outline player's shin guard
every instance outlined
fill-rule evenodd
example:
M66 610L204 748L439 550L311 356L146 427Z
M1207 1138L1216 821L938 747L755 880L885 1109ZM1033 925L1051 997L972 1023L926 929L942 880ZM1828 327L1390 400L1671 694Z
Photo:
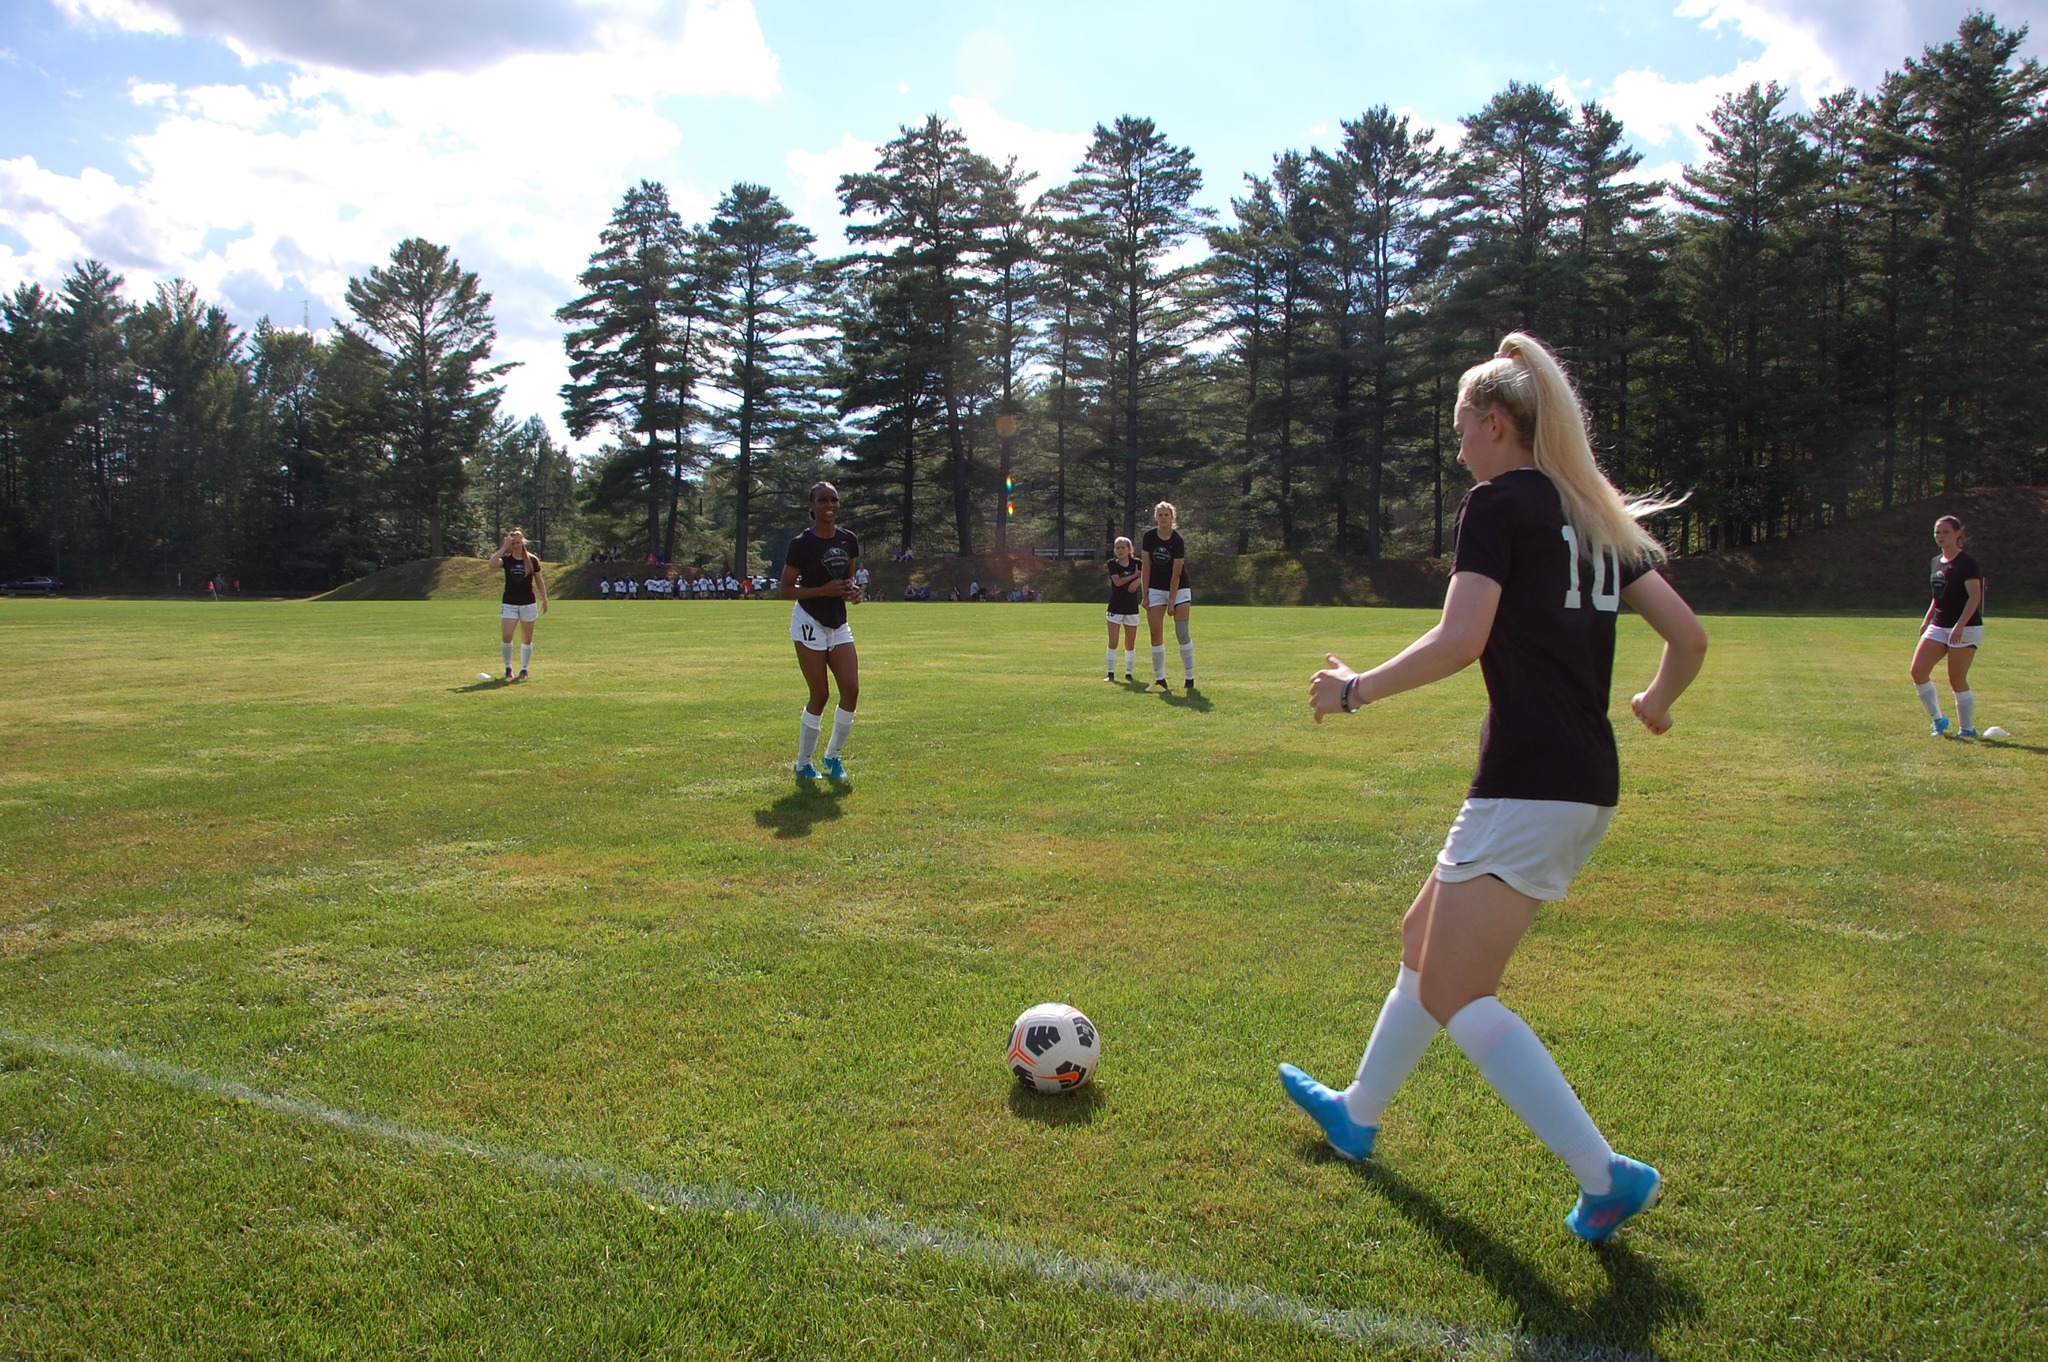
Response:
M1958 728L1967 733L1973 733L1975 729L1974 706L1974 691L1964 690L1954 692L1958 715Z
M532 643L525 643L521 645L520 662L521 671L528 669L532 657L533 647Z
M835 708L831 735L823 755L828 759L838 757L841 753L855 718L855 714L843 708Z
M1356 1079L1343 1095L1351 1118L1363 1126L1378 1126L1385 1108L1426 1051L1441 1027L1421 1004L1418 972L1402 964L1395 986L1387 996L1359 1066Z
M798 766L810 764L815 753L822 726L822 716L810 713L807 709L802 712L800 723L800 734L798 756Z
M1115 669L1116 656L1117 650L1111 645L1106 651L1105 669L1106 673L1112 673Z
M1165 678L1165 650L1163 645L1156 645L1151 648L1151 661L1155 680L1163 682Z
M501 650L504 666L508 671L512 668L513 644L508 641L501 644Z
M1916 684L1916 692L1930 719L1937 719L1941 718L1937 689L1934 681Z
M1450 1018L1445 1029L1503 1100L1553 1153L1566 1162L1586 1193L1601 1197L1612 1191L1611 1150L1544 1045L1521 1018L1490 995L1472 1001Z
M1183 642L1178 645L1183 668L1184 679L1192 679L1194 675L1194 650L1191 642Z

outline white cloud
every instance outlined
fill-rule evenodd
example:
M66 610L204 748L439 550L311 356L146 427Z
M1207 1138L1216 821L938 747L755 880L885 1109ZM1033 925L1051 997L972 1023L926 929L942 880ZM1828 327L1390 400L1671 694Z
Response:
M265 311L296 325L306 304L316 328L344 310L346 280L386 260L397 241L414 234L446 244L494 295L502 358L523 361L508 380L507 409L558 421L565 362L552 310L570 296L603 222L627 186L679 144L684 134L655 108L658 99L705 94L771 95L779 90L777 64L746 0L695 0L675 25L665 7L605 0L596 51L514 55L476 72L379 75L332 66L301 66L282 84L131 87L131 99L160 114L153 128L129 141L125 185L101 169L59 175L27 157L0 162L0 224L22 239L20 250L0 244L0 288L27 279L53 286L80 258L97 257L127 276L131 296L144 296L162 278L184 276L246 324ZM62 0L86 17L143 25L152 16L130 0Z
M1002 117L989 102L968 96L955 96L948 102L953 121L975 151L1001 164L1015 156L1019 169L1039 176L1029 189L1035 195L1069 180L1092 141L1092 132L1065 132L1032 128L1027 124Z
M56 0L60 8L76 20L132 31L194 34L221 39L248 61L278 59L381 73L476 69L521 52L574 52L596 47L605 13L596 5L556 0L270 0Z
M1636 137L1657 144L1684 138L1698 155L1705 150L1700 127L1708 123L1713 109L1722 97L1754 83L1777 82L1808 106L1849 83L1811 21L1757 0L1681 0L1675 11L1680 17L1698 19L1702 28L1713 30L1726 26L1763 49L1728 71L1684 83L1645 67L1621 73L1600 100Z
M818 237L818 250L833 255L846 249L837 185L842 176L874 169L880 150L873 144L861 141L849 133L843 133L838 143L820 153L798 149L788 152L785 162L797 185L796 201L789 205L794 216Z

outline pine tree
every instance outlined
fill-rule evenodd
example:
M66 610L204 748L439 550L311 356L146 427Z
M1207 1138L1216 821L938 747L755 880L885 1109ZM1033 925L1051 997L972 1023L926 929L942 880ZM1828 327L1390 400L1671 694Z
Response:
M871 248L866 297L880 305L871 318L892 327L889 342L868 350L887 355L906 372L900 389L931 393L946 448L946 483L950 493L957 553L973 553L973 473L969 445L970 402L980 383L984 271L991 251L989 194L1001 173L988 159L968 150L964 136L935 115L885 145L875 171L843 177L838 190L846 216L861 218L846 230L850 241Z
M812 395L809 371L796 339L815 324L809 292L816 268L810 250L814 235L794 222L792 213L764 186L735 183L721 200L707 229L707 239L717 256L719 285L714 292L715 335L727 362L718 382L730 400L720 419L734 451L727 478L734 514L733 572L747 576L751 541L751 514L764 454L805 422Z
M486 364L496 335L489 301L475 274L462 269L444 246L410 237L394 248L389 265L349 281L346 297L363 339L380 349L388 363L386 384L389 473L395 498L426 519L431 556L444 557L447 518L461 504L468 458L477 453L488 433L502 389L490 383L512 366Z
M1123 534L1136 535L1139 476L1148 401L1199 322L1196 285L1202 269L1199 263L1168 264L1180 244L1206 227L1214 213L1192 203L1202 181L1191 150L1170 144L1150 119L1123 115L1110 125L1099 125L1074 179L1052 196L1057 211L1080 220L1082 231L1076 235L1092 291L1107 308L1102 324L1115 368L1107 377L1120 429Z

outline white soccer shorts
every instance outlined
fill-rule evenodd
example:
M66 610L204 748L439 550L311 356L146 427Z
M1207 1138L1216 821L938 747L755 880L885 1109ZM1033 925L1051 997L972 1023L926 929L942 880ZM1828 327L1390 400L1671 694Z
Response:
M1577 802L1496 798L1466 799L1437 857L1435 875L1440 883L1457 883L1492 874L1522 894L1544 901L1564 900L1569 885L1600 842L1615 809Z
M854 643L854 637L849 623L829 629L811 616L804 608L802 602L795 602L793 609L790 635L793 642L813 651L826 651L835 646Z

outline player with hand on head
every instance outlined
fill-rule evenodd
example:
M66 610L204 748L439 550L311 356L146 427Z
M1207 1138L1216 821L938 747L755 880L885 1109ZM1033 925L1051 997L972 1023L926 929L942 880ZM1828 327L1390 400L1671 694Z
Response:
M1493 359L1463 374L1454 411L1460 454L1476 481L1458 512L1454 571L1440 622L1396 657L1360 674L1331 655L1310 684L1316 722L1439 680L1480 662L1489 698L1475 778L1431 873L1403 920L1401 965L1350 1088L1330 1090L1290 1064L1280 1066L1286 1094L1317 1121L1338 1153L1353 1160L1370 1156L1384 1109L1442 1027L1508 1105L1571 1169L1582 1191L1566 1225L1584 1240L1603 1240L1662 1193L1657 1170L1613 1152L1541 1041L1496 995L1508 962L1545 901L1559 901L1608 826L1619 794L1618 756L1608 710L1618 609L1624 600L1665 640L1657 676L1630 708L1652 734L1669 730L1672 704L1699 673L1708 642L1694 614L1657 570L1666 553L1638 522L1675 502L1624 499L1595 464L1578 396L1555 358L1536 339L1512 332Z
M1965 527L1957 517L1945 514L1935 522L1934 535L1939 551L1930 562L1931 601L1911 663L1911 675L1920 699L1932 722L1931 734L1942 737L1951 727L1949 719L1941 713L1937 690L1931 678L1934 665L1946 655L1948 675L1957 706L1956 738L1977 739L1974 692L1969 688L1968 673L1983 636L1984 578L1976 559L1965 549Z
M815 781L821 773L835 782L847 779L841 754L853 722L859 694L858 661L846 611L863 598L854 576L859 566L860 546L856 535L836 524L841 500L832 483L818 482L808 494L813 524L790 541L780 585L781 598L792 601L791 636L810 696L801 718L796 777ZM822 715L829 695L828 678L838 684L839 700L828 743L816 766L812 763L822 728Z
M503 570L505 577L501 608L502 654L505 680L514 680L512 655L515 626L524 628L517 679L526 680L532 655L535 624L539 615L547 610L547 595L539 559L529 552L522 531L515 527L505 536L500 549L488 558L490 567Z
M1107 615L1108 635L1104 681L1115 681L1118 634L1120 625L1123 632L1125 659L1125 681L1134 681L1136 630L1139 619L1139 585L1143 575L1143 565L1135 558L1132 541L1128 537L1118 536L1114 542L1113 555L1105 564L1110 587Z
M1170 689L1165 678L1163 620L1170 613L1174 616L1186 692L1195 690L1192 640L1189 625L1191 589L1187 572L1185 543L1177 528L1177 509L1172 502L1162 501L1155 505L1155 528L1144 533L1142 546L1143 586L1149 625L1155 685L1164 692Z

